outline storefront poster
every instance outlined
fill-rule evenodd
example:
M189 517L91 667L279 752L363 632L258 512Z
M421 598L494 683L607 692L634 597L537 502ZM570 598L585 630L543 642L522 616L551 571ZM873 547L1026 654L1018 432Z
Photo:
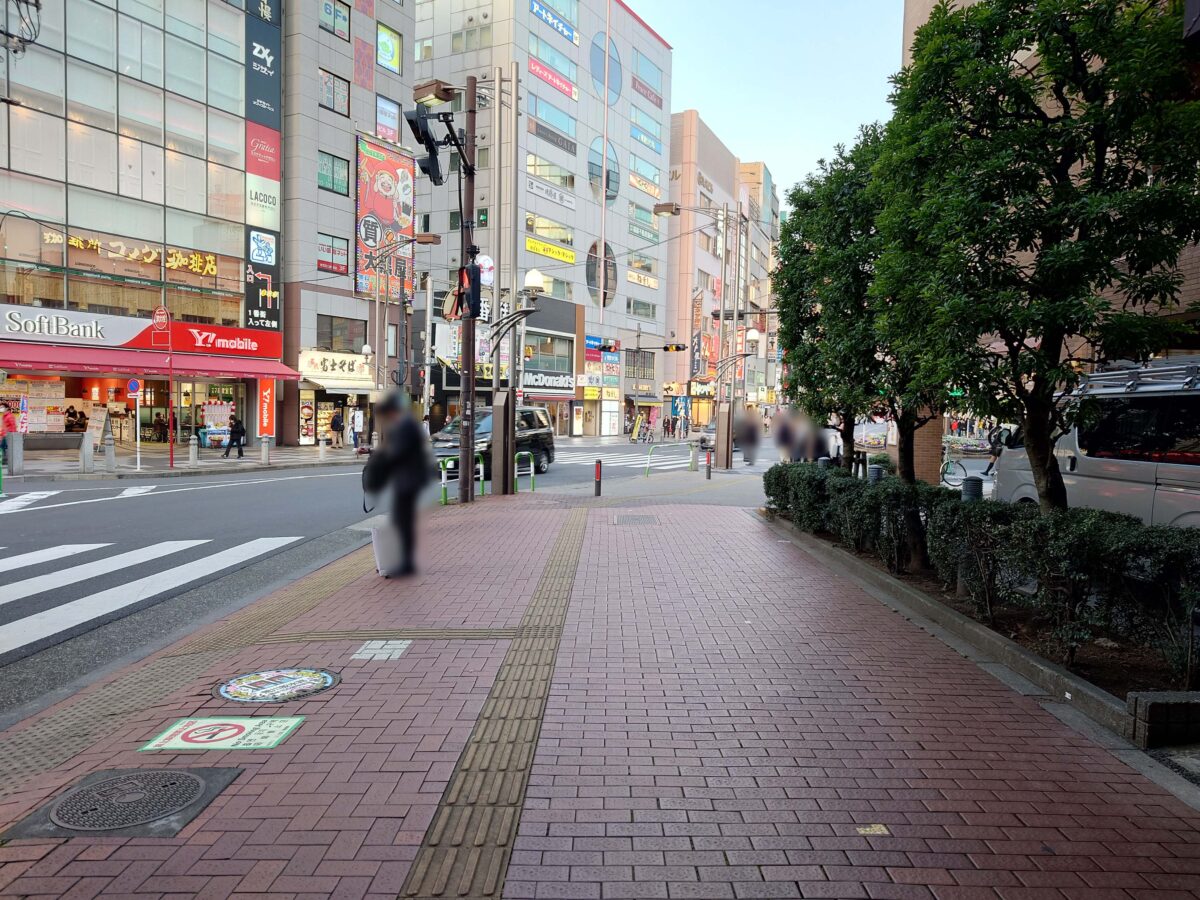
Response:
M157 334L151 321L146 319L90 313L72 310L53 310L24 306L0 304L0 341L8 340L118 348L163 350L164 342L151 336ZM176 353L198 353L230 356L278 359L282 356L282 334L225 326L189 323L172 320L170 324L170 345Z
M348 274L348 240L318 233L317 270L340 274Z
M246 119L277 131L281 130L281 76L280 67L282 59L280 28L250 14L246 17L245 72Z
M302 389L299 393L298 422L298 440L300 445L315 446L316 438L316 408L315 391Z
M401 301L413 294L411 258L413 254L411 244L387 253L379 253L400 240L414 236L414 158L396 150L360 137L358 141L356 219L356 288L360 293L375 294L378 279L385 278L383 288L390 299Z
M246 246L245 295L243 323L248 328L270 332L281 333L280 264L278 253L280 242L278 232L248 226L245 230Z
M259 379L258 384L258 437L275 437L275 383L273 379Z

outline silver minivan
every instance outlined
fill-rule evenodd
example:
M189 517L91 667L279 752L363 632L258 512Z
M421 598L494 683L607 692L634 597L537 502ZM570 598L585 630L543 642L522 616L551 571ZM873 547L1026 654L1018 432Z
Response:
M1166 365L1099 373L1087 377L1066 401L1080 404L1077 426L1058 440L1055 451L1066 488L1069 505L1102 509L1137 516L1147 523L1200 527L1200 365ZM997 466L993 498L1009 502L1038 502L1028 459L1018 432L1009 436Z

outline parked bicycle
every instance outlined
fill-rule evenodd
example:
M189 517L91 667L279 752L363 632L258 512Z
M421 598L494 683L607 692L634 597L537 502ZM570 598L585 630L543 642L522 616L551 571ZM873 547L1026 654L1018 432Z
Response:
M949 487L960 487L968 473L964 465L959 460L951 458L947 448L943 447L942 452L941 481Z

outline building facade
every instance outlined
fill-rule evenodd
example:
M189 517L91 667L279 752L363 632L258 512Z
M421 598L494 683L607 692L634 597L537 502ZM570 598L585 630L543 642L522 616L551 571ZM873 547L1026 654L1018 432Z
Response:
M198 437L203 446L220 446L228 437L228 416L244 418L249 434L273 435L277 409L275 383L299 377L283 363L279 304L272 284L253 277L248 266L254 256L275 260L280 245L281 8L277 0L188 0L184 2L61 0L42 4L39 36L20 53L5 53L6 93L0 112L0 283L0 398L19 407L29 446L50 445L84 415L120 440ZM140 420L135 417L131 379L142 388Z
M369 436L372 402L401 384L411 391L414 366L410 310L416 289L413 245L400 245L415 232L415 182L412 156L400 148L406 137L402 112L412 108L414 3L391 0L346 3L341 0L317 0L289 5L284 21L284 227L282 265L285 361L305 378L286 387L281 422L285 442L308 445L326 435L334 412L364 409L365 429Z
M502 260L495 288L502 309L515 262L518 286L533 268L543 274L544 290L516 354L499 358L499 377L515 378L513 362L524 364L521 385L524 401L548 407L560 433L616 435L638 414L661 415L664 344L668 343L666 230L652 210L668 193L671 46L622 1L524 0L452 4L422 0L416 4L416 82L437 78L460 87L471 74L482 80L477 130L474 241L487 261ZM418 179L419 228L445 236L430 256L431 272L454 272L460 264L457 160L451 160L444 188ZM458 324L435 321L432 412L435 422L458 412ZM479 400L488 403L494 367L487 330L480 327L476 351ZM506 79L514 66L519 73L517 125L504 125L511 91L504 87L504 105L496 107L495 72L498 66ZM575 331L565 328L573 311ZM461 94L452 107L461 112Z
M734 367L739 399L764 410L776 403L776 324L770 278L774 265L779 231L779 202L770 172L765 163L741 163L694 110L686 110L672 116L670 200L679 206L679 215L667 218L670 292L667 328L682 336L690 351L685 356L670 358L664 378L664 391L675 398L675 409L686 410L696 425L711 422L717 398L718 360L743 351L754 354ZM720 348L722 307L725 311L725 349Z

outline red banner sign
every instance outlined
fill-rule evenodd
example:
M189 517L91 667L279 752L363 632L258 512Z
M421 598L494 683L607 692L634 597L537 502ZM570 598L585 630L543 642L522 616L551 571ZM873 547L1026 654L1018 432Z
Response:
M259 379L258 384L258 436L263 437L273 437L275 433L275 381Z
M279 181L281 176L280 135L278 131L248 121L246 122L245 145L246 172L273 181Z
M529 71L565 95L578 101L578 88L567 79L535 58L530 56L528 64Z

